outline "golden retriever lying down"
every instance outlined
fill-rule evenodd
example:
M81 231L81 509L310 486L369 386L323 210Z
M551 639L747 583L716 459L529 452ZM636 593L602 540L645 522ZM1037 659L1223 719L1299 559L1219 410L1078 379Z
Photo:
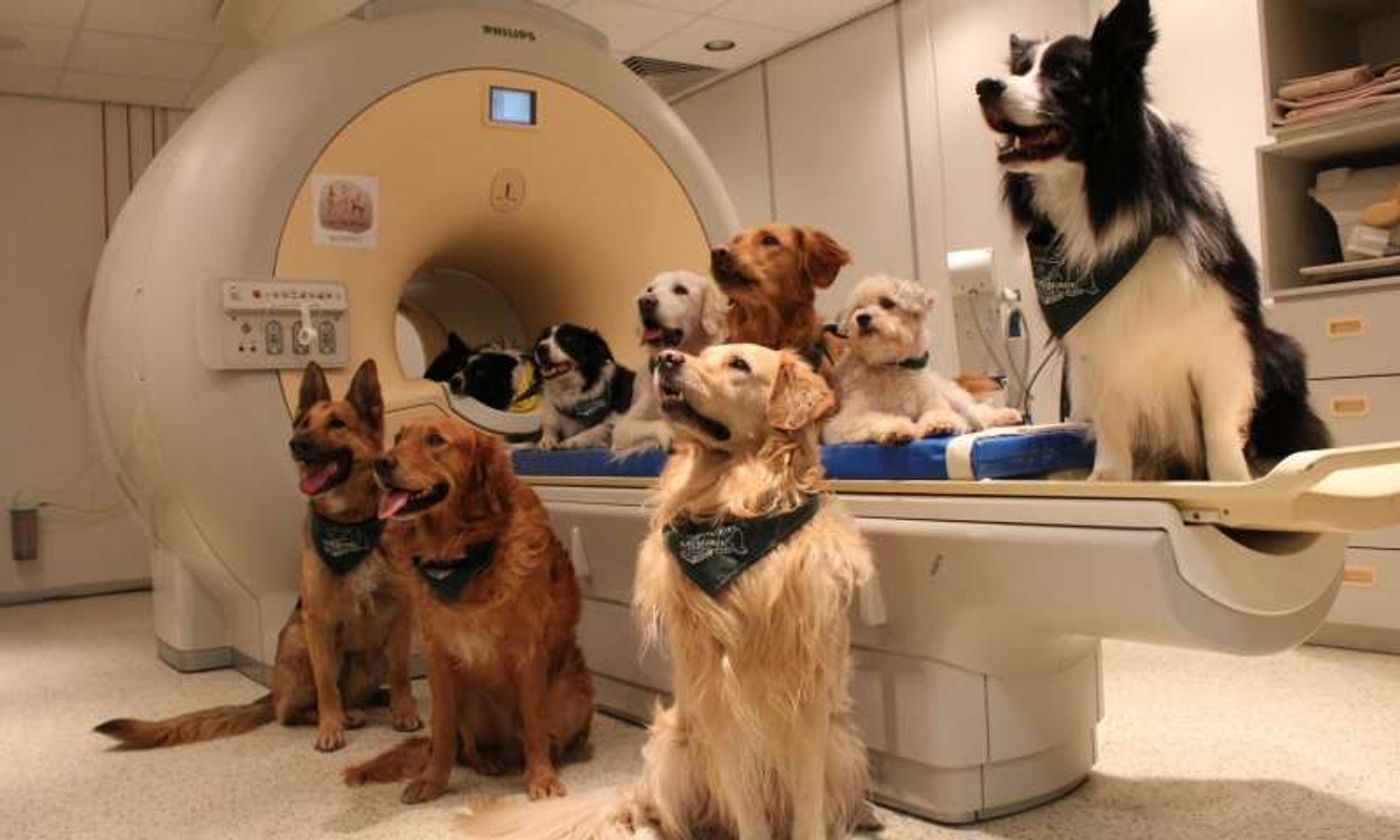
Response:
M661 405L674 430L677 448L661 479L657 512L639 557L633 605L650 639L664 638L673 664L675 702L655 716L645 748L643 776L631 791L607 791L560 805L487 807L464 821L471 837L571 838L625 836L628 828L647 822L667 838L724 837L744 839L842 837L870 817L863 798L868 779L866 756L851 715L848 607L856 590L873 576L869 550L838 500L823 494L816 426L834 402L823 379L790 350L779 352L753 345L719 345L696 356L664 350L654 378Z

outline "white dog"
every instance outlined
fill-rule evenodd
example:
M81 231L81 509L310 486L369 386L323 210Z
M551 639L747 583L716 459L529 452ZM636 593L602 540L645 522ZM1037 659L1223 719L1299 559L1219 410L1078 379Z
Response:
M658 356L664 349L676 349L693 355L726 339L729 301L710 277L687 271L666 271L655 276L637 297L640 341L648 352L649 366L654 367ZM650 447L669 449L671 442L671 429L663 419L655 391L648 382L639 386L631 408L613 430L612 449L623 452Z
M930 339L925 320L935 301L931 292L917 283L879 275L862 279L852 292L839 323L848 340L848 350L835 365L835 377L841 401L840 411L827 423L822 437L826 443L871 442L896 445L929 436L961 433L990 427L1015 425L1023 421L1019 411L978 404L963 388L939 375L930 364Z

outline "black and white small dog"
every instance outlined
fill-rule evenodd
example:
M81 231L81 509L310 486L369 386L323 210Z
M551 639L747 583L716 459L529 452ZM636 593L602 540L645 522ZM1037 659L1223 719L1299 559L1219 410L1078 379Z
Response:
M568 323L548 327L535 344L534 357L543 379L543 396L540 449L609 447L613 426L632 404L635 373L615 362L607 342L595 331Z
M1041 311L1067 351L1074 414L1094 423L1098 446L1092 478L1103 480L1183 478L1242 481L1292 452L1329 446L1328 431L1309 406L1303 351L1296 341L1264 326L1257 270L1220 195L1192 158L1183 133L1150 107L1144 69L1157 37L1148 0L1122 0L1097 23L1089 40L1075 35L1039 43L1011 36L1010 76L983 79L975 86L986 123L1006 139L997 156L1004 169L1004 195L1015 221L1027 229Z
M520 350L501 344L491 344L472 349L454 332L449 334L447 347L435 358L424 373L424 379L446 383L453 395L470 397L496 410L507 411L538 393L540 385L533 362Z

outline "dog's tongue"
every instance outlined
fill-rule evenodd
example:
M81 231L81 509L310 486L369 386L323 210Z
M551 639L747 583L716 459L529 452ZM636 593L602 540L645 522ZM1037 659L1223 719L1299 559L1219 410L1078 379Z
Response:
M380 498L377 516L381 519L389 519L399 512L409 501L409 492L401 490L387 490Z
M646 327L643 332L643 340L648 343L658 341L663 338L664 332L661 327Z
M319 466L306 465L302 467L302 474L299 484L299 488L302 493L309 496L320 492L334 474L337 468L336 463L332 462Z

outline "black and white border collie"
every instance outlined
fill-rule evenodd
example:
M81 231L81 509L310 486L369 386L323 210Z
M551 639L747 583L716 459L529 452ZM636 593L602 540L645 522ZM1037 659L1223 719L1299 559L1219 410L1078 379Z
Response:
M1243 243L1220 194L1192 158L1183 132L1150 107L1144 69L1157 36L1148 0L1123 0L1096 25L1089 40L1074 35L1040 43L1011 36L1010 76L982 79L975 87L986 123L1005 139L997 157L1004 169L1004 197L1017 224L1028 229L1040 305L1067 352L1073 413L1095 425L1097 451L1092 478L1102 480L1181 478L1244 481L1292 452L1329 446L1328 431L1310 408L1302 347L1294 340L1264 326L1256 264Z
M616 363L607 342L595 331L569 323L563 323L546 328L534 346L534 356L543 380L540 449L609 447L613 428L617 421L631 407L635 373Z

